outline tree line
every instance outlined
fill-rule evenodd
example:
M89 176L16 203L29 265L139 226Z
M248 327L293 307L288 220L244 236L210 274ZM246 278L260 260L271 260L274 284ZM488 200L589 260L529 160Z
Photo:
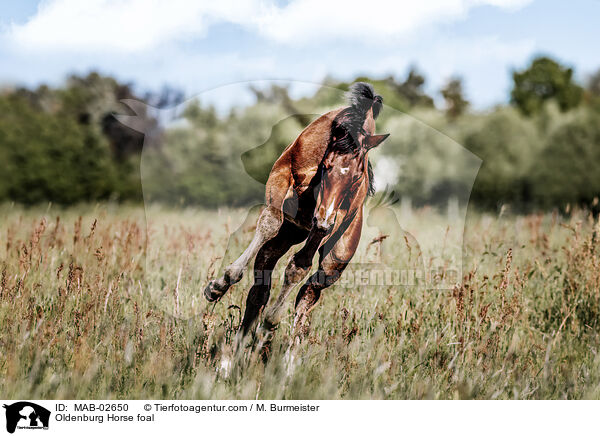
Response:
M70 76L61 87L5 88L0 93L0 200L30 204L52 202L64 205L105 200L142 201L140 160L153 175L144 181L144 196L163 202L217 207L224 204L243 205L260 201L264 191L260 183L248 183L248 175L262 182L271 162L316 114L340 103L336 90L346 90L351 83L328 78L314 95L298 99L291 98L286 88L252 89L256 103L221 114L201 101L189 105L182 116L186 123L165 126L152 111L136 114L145 134L117 122L114 113L134 115L120 101L127 98L145 102L149 107L170 107L183 102L183 94L167 87L156 93L136 94L130 84L124 84L111 77L92 72L86 76ZM469 181L445 173L433 162L452 158L448 146L434 132L440 132L483 159L470 198L475 205L492 210L506 204L525 209L549 209L571 205L598 207L600 180L600 71L578 84L572 69L549 57L537 57L524 69L514 71L510 103L479 112L471 109L460 77L451 77L438 93L445 106L437 109L433 97L425 92L425 77L414 67L402 78L355 78L372 83L386 105L398 111L384 111L378 123L378 131L391 130L397 139L373 158L376 169L379 160L397 160L400 171L390 187L400 194L408 193L416 204L435 203L440 193L455 189L459 192L470 191ZM249 147L260 145L262 154L248 154ZM281 113L295 115L282 120ZM406 120L399 114L411 114Z

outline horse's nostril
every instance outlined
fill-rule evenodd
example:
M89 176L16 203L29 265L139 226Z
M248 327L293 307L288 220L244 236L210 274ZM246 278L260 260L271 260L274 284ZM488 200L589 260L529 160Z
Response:
M313 217L313 226L317 229L318 229L322 231L327 231L331 227L331 223L321 218L320 220L318 217Z

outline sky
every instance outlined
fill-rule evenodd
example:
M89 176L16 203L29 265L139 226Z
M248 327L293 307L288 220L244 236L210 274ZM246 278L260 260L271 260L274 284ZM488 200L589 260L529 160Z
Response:
M165 85L181 89L188 98L216 87L241 81L277 79L319 83L327 76L345 80L361 75L377 78L392 75L403 80L409 67L415 66L427 77L427 91L439 100L439 88L452 76L462 76L467 97L475 108L482 109L508 101L512 70L524 68L533 57L540 54L550 55L575 69L576 77L581 81L600 68L597 45L600 40L600 0L423 0L419 1L293 0L223 0L219 1L175 0L3 0L0 4L0 86L59 84L71 73L85 74L93 69L133 84L138 91L158 90Z

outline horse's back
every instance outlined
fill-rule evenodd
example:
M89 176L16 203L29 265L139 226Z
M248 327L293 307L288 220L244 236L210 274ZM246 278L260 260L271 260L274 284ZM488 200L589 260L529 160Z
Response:
M306 189L316 173L326 151L329 141L332 121L342 108L329 112L319 117L304 129L301 133L284 151L274 164L269 176L266 187L266 199L268 204L278 205L288 192L291 185L299 196Z

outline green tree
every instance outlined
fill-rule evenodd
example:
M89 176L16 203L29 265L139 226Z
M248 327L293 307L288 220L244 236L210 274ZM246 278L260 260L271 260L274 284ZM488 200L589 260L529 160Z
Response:
M566 111L579 105L582 98L582 88L573 81L573 70L560 64L551 58L545 57L537 57L526 70L512 72L514 84L511 94L511 100L520 110L524 114L530 116L540 111L546 101L555 100L562 111Z
M466 135L462 142L466 148L481 158L483 162L475 182L472 193L472 199L480 206L487 208L496 208L500 205L507 203L519 206L527 205L532 201L530 185L535 182L530 175L530 171L538 155L541 145L535 124L530 120L523 119L516 111L507 108L498 110L486 117L482 125Z
M591 95L596 98L600 98L600 70L599 70L591 76L588 81L588 85L587 89L590 95Z
M0 199L29 204L51 201L61 204L72 204L78 202L106 199L119 190L118 178L106 139L99 133L87 128L68 116L40 111L20 94L0 96L0 111L3 115L0 120Z
M442 95L446 102L446 113L449 119L454 119L461 115L465 111L469 104L469 102L464 98L463 94L462 79L455 77L449 80L440 92Z
M242 160L243 153L265 142L268 138L281 113L281 107L265 102L260 102L246 109L240 114L232 114L227 117L219 117L213 107L203 107L197 102L193 102L186 109L181 124L167 129L164 134L164 142L160 148L151 147L145 150L142 160L144 195L145 200L174 204L185 205L193 204L205 207L234 206L254 204L264 201L264 186L247 173ZM262 160L273 162L277 156L266 156L262 154ZM295 125L290 134L297 135L300 127ZM286 146L294 138L287 137Z
M600 113L600 70L599 70L591 75L588 80L585 94L587 103L593 108Z
M590 114L563 125L550 135L537 163L533 175L536 181L534 188L534 193L540 204L546 208L565 205L570 203L590 205L600 193L600 116Z
M402 83L397 85L396 88L397 92L407 100L411 106L416 106L433 107L433 99L429 96L428 96L424 90L425 78L415 67L411 67L408 73L406 80Z

